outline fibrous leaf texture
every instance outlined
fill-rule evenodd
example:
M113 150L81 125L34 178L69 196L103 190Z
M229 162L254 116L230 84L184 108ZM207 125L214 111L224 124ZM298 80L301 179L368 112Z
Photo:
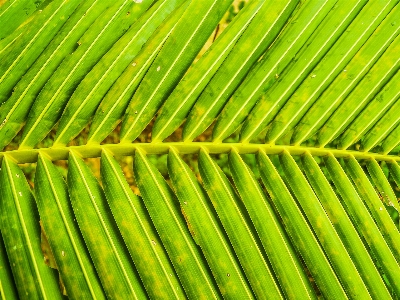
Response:
M0 299L293 299L400 299L400 69L400 0L280 0L43 0L0 1Z

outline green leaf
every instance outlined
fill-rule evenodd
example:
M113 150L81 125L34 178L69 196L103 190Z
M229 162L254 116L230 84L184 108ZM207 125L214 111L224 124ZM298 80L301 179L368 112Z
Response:
M233 133L245 118L261 95L277 80L277 74L280 74L295 56L330 10L337 0L331 1L327 0L315 2L310 1L302 4L299 9L281 33L280 37L265 54L263 58L252 70L239 86L228 103L223 110L217 121L218 131L212 134L215 141L221 141ZM216 117L222 107L213 113L212 119ZM282 16L284 22L286 22L290 14Z
M400 7L395 7L389 15L385 18L377 29L375 33L366 43L353 60L354 64L348 64L337 81L344 81L343 86L338 87L339 91L346 88L348 81L359 80L358 76L362 76L365 72L361 66L368 65L375 63L372 67L359 83L345 99L337 95L337 93L327 100L329 105L335 105L343 101L340 105L319 131L318 136L318 141L320 145L325 145L331 141L341 133L353 120L357 115L374 97L396 72L399 68L400 62L396 54L400 46L400 37L395 38L400 32L400 26L396 25L396 21L400 16ZM339 97L337 102L332 100ZM386 48L388 49L380 56L380 55ZM333 84L331 87L336 88ZM353 88L354 84L349 87ZM375 61L379 56L379 60Z
M152 137L152 142L162 141L180 126L201 93L208 83L213 80L214 74L222 68L221 65L226 64L224 61L231 52L237 42L248 28L249 24L254 27L260 23L253 24L253 19L259 14L263 15L266 6L263 6L265 0L261 1L250 1L239 13L210 47L207 51L194 65L175 88L165 103L153 126Z
M9 96L14 86L21 78L30 67L60 29L79 4L80 0L54 0L42 11L29 26L26 32L12 46L9 51L3 52L0 56L0 103L3 103Z
M137 150L135 157L134 172L136 181L144 200L147 209L173 265L189 298L220 299L219 294L214 284L213 278L209 270L206 262L190 235L189 231L180 212L179 203L171 189L157 169L153 166L145 155L141 150Z
M117 125L120 121L128 104L136 89L145 75L152 62L175 27L177 22L185 11L189 2L185 1L181 6L171 13L169 17L164 21L163 26L159 26L130 64L112 86L103 99L97 110L92 122L89 133L88 143L100 143Z
M218 23L232 2L232 0L204 0L202 1L192 1L179 21L152 64L130 103L123 121L121 131L121 142L131 142L139 135L151 120L162 104L189 67L215 27Z
M106 5L102 2L91 0L84 3L78 7L39 57L14 88L14 92L4 105L0 108L0 119L5 121L3 126L0 126L0 132L4 137L0 143L0 148L9 143L12 138L19 132L27 118L31 107L36 97L47 81L52 75L65 57L76 49L76 42L106 7ZM22 141L19 147L23 148L26 147Z
M152 224L147 212L141 199L133 193L125 179L121 168L116 160L108 153L103 151L101 161L101 174L108 203L122 235L149 296L153 299L166 299L172 297L176 299L185 299L185 294L156 230Z
M140 17L87 74L76 89L70 98L58 125L57 135L54 141L54 145L65 145L81 131L87 124L105 94L127 66L131 63L132 59L137 55L144 44L156 29L174 9L184 2L183 0L166 0L157 2L152 6ZM141 3L142 9L146 9L145 5ZM145 2L149 6L151 1Z
M40 217L60 274L67 291L68 296L75 299L105 299L105 296L83 239L81 235L73 212L68 193L67 186L62 176L57 169L47 157L39 155L35 177L35 191Z
M49 1L41 0L18 0L14 1L8 1L3 4L0 4L0 28L2 28L0 35L0 39L4 39L6 37L11 34L22 24L35 12L40 9L41 10L47 5ZM22 10L25 13L21 13Z
M342 204L353 223L360 236L366 244L372 256L375 258L379 268L382 268L383 272L390 283L391 288L398 294L400 290L400 285L397 279L400 269L395 257L378 228L368 210L364 205L363 200L360 196L364 196L363 194L359 194L334 156L331 154L323 158L331 178L342 200ZM380 210L378 207L378 213L385 212L387 216L386 210Z
M356 142L360 137L364 136L360 146L363 151L368 151L382 141L398 123L400 119L397 112L398 112L400 103L396 101L400 95L400 73L398 70L397 72L368 105L356 118L348 127L344 132L339 139L339 147L342 149L346 149ZM385 152L389 148L383 148ZM389 151L395 146L395 144Z
M379 230L380 230L398 263L400 263L400 233L396 226L390 217L388 212L384 207L384 205L376 193L372 185L363 171L359 163L353 157L344 160L345 165L344 169L352 179L356 190L365 203L378 226ZM373 170L370 164L369 169L370 173ZM375 179L377 174L372 174Z
M263 152L259 152L258 157L261 177L270 196L280 216L291 239L293 244L301 255L316 283L321 291L323 296L327 298L342 299L348 299L325 254L302 212L283 181L278 172L267 155Z
M18 299L17 290L15 286L14 280L9 263L3 239L1 235L0 236L0 294L2 297L2 299L8 299L12 300L14 299Z
M260 238L272 267L281 286L285 297L290 299L294 299L300 294L309 299L316 299L316 296L296 254L294 249L283 228L273 210L260 186L249 167L248 167L236 151L231 151L229 158L229 164L235 184Z
M355 84L357 80L351 81L353 77L357 77L371 67L383 51L390 43L394 39L395 35L390 32L389 37L385 39L380 39L383 45L377 51L374 49L372 57L368 57L365 53L377 44L380 46L373 37L369 38L384 18L385 20L381 25L384 32L386 26L391 26L390 23L397 14L393 12L385 19L397 1L387 1L383 2L371 2L367 3L339 39L332 47L321 62L312 70L311 74L301 85L282 108L274 119L269 128L266 137L266 141L270 142L274 142L285 134L295 126L306 112L312 106L328 85L333 89L337 86L334 84L330 85L337 75L341 72L344 67L349 68L349 78L351 83ZM361 59L356 63L357 69L347 64L353 57ZM341 87L341 93L345 93L347 87ZM364 45L364 47L359 53L358 50ZM314 124L317 123L314 116ZM331 97L328 103L332 102ZM377 31L382 30L379 27ZM336 100L337 96L332 98Z
M237 298L246 299L254 297L231 246L224 233L223 229L219 223L211 204L204 190L190 169L179 156L175 149L170 149L168 157L168 168L171 180L181 205L181 209L191 233L193 237L201 248L214 275L219 288L224 298Z
M119 299L139 299L146 298L146 293L137 274L125 245L110 211L103 191L93 174L83 160L78 157L73 153L70 153L69 159L68 182L68 188L73 209L80 229L104 289L108 298Z
M284 151L279 157L282 168L285 175L285 182L289 185L292 192L307 218L319 242L331 264L341 284L350 298L360 298L365 299L371 297L351 259L324 209L298 166L291 155Z
M15 162L6 157L2 161L0 174L1 212L1 231L6 248L9 261L18 292L19 298L40 299L61 299L61 293L58 286L58 281L55 273L44 262L41 250L39 218L35 201L24 174Z
M367 288L372 298L386 299L390 299L391 297L380 275L378 270L351 221L340 201L331 186L327 178L321 170L316 161L309 153L305 153L302 158L302 166L309 182L330 220L355 265Z
M366 163L367 168L373 182L376 188L381 200L392 219L395 224L399 224L399 214L400 208L395 194L391 187L391 186L385 175L376 160L367 160Z
M248 116L242 128L240 137L242 141L248 142L257 136L271 121L277 115L278 111L290 98L303 81L310 82L308 77L310 73L321 60L333 47L340 37L346 34L345 30L356 18L366 1L339 1L329 12L296 55L291 63L284 69L274 75L279 78L271 87L267 89L265 94L260 97L258 102Z
M149 1L144 5L139 5L129 0L116 0L111 6L98 16L96 20L79 40L77 44L78 46L72 55L67 56L58 68L52 75L35 100L28 117L24 132L22 145L25 147L32 147L42 140L53 127L56 123L63 112L65 106L77 86L86 75L100 59L140 16L145 11ZM102 1L101 6L110 6L109 2Z
M267 262L264 258L264 254L260 245L257 237L252 229L251 225L247 223L247 216L245 211L241 206L241 200L236 193L223 172L205 151L201 150L199 156L199 165L200 173L203 179L206 190L226 232L254 292L257 298L266 298L283 299L281 292L276 282L273 274Z

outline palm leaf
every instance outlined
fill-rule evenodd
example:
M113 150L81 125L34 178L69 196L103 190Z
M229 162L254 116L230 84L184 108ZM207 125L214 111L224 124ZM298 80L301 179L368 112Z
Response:
M398 299L400 295L400 159L399 86L400 1L290 0L203 1L195 0L41 1L15 0L0 2L0 59L0 294L3 299L60 299L64 294L73 299L221 299L304 299ZM43 256L49 257L55 270L46 265Z

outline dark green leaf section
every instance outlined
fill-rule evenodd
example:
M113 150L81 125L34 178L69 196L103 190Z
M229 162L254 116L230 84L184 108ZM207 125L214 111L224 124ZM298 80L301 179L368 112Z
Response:
M222 294L225 299L253 299L254 297L235 255L215 215L207 195L202 187L193 173L183 160L174 149L170 149L168 157L168 169L173 186L181 205L181 209L192 236L201 248L214 275L219 288Z
M168 16L173 11L185 1L183 0L166 0L157 2L146 11L127 31L101 59L85 77L74 92L69 101L60 120L54 145L66 145L73 138L84 128L91 118L103 97L116 80L139 52L148 39L157 28ZM139 5L146 9L145 3L149 6L152 1L148 1Z
M366 161L366 165L370 176L381 201L385 206L385 207L396 226L399 224L399 212L400 210L397 198L380 166L376 160L370 159L372 160Z
M55 272L44 263L43 256L41 250L39 216L35 201L24 174L17 164L5 157L2 162L0 174L1 212L1 231L15 282L18 292L19 297L23 299L62 299L58 284L58 279Z
M251 111L243 125L241 132L241 141L249 141L258 135L271 121L277 115L279 110L290 98L303 81L308 81L309 74L328 52L345 32L346 28L352 23L362 8L366 1L338 1L318 26L307 41L298 52L291 63L283 70L277 70L282 73L276 73L277 79L274 83L259 99L259 101Z
M367 299L371 297L351 259L325 211L297 164L289 153L285 152L279 156L281 165L285 176L285 181L289 187L307 218L319 242L339 279L349 298L357 299L358 298Z
M382 201L378 196L359 163L354 157L344 160L345 165L344 169L351 178L354 184L356 190L368 208L378 227L386 241L398 263L400 263L400 233L396 226L392 220ZM372 170L370 165L369 170Z
M0 28L2 29L0 33L0 40L8 36L16 30L20 25L25 23L31 18L32 14L36 13L44 8L51 0L16 0L12 1L3 1L0 5Z
M152 141L162 141L178 128L186 117L190 110L205 87L210 81L221 66L234 47L238 47L237 41L247 29L257 14L262 13L261 9L265 1L250 1L238 14L228 26L210 47L207 51L192 67L176 87L166 101L154 124L152 134ZM258 27L259 31L262 31L263 27ZM256 26L260 25L258 22Z
M187 9L155 59L133 97L128 107L122 124L121 133L121 142L131 142L139 135L152 119L165 100L185 73L224 14L231 4L233 0L205 0L201 1L191 1Z
M121 75L116 81L107 93L98 108L92 122L89 134L88 143L99 143L117 126L121 119L129 102L151 64L176 25L190 1L185 1L182 5L173 12L170 15L157 29L140 51L134 58Z
M69 297L73 299L104 299L106 298L84 242L78 228L69 198L67 186L61 174L48 158L42 155L39 155L35 177L35 192L42 225L43 226L59 271Z
M48 81L39 94L34 103L28 117L21 143L23 147L32 147L42 140L57 122L63 113L64 108L72 94L81 81L86 75L100 59L126 31L146 10L150 1L144 3L139 5L131 0L118 0L112 2L110 7L101 14L78 41L76 50L70 55L66 57ZM101 0L102 4L108 6L110 3Z
M17 290L14 281L6 251L3 238L0 234L0 296L4 299L16 300L18 297Z
M370 294L373 299L390 299L391 297L371 257L352 223L343 206L323 173L315 160L310 153L305 153L302 158L302 167L307 177L309 183L314 191L345 247L358 270Z
M376 61L384 50L394 38L393 30L389 31L388 36L380 37L378 34L378 43L375 38L369 38L374 31L383 20L382 27L395 27L390 25L392 20L389 15L387 19L385 18L396 4L397 0L393 1L371 1L367 3L339 39L329 50L322 61L313 69L311 75L304 80L300 86L281 109L269 127L266 137L266 141L274 142L295 127L308 110L321 95L328 86L339 91L345 95L347 91L346 86L349 85L354 87L360 78ZM343 68L347 67L353 56L360 59L355 66L349 66L349 72L352 76L341 89L337 89L335 84L330 85ZM365 42L365 50L355 56ZM319 120L314 117L313 124L318 123ZM396 13L390 14L394 19ZM333 97L333 99L340 98L340 96ZM333 101L330 97L329 103ZM360 66L363 66L360 71Z
M147 298L146 293L137 274L125 245L119 232L116 224L110 211L103 191L93 174L83 160L73 153L70 153L69 161L68 186L73 209L80 229L108 299L143 299Z
M337 1L327 1L311 1L303 3L302 5L281 33L280 36L272 46L265 54L262 59L250 72L240 85L233 95L231 99L224 108L219 117L216 125L218 129L213 135L214 140L220 141L232 134L246 117L259 98L279 77L279 75L288 65L315 30ZM213 105L208 105L206 114L213 109ZM221 107L213 113L213 119L217 116ZM285 21L291 15L288 14Z
M400 109L400 101L396 101L400 98L400 71L397 72L368 105L356 118L339 138L339 149L346 149L363 137L361 143L361 149L364 151L368 151L386 138L390 136L391 130L396 127L400 120L398 112ZM384 152L388 152L398 144L399 139L397 136L394 140L395 144L391 147L386 147L384 142L382 144L382 148Z
M0 120L6 120L0 129L0 133L3 137L0 143L0 149L8 144L11 140L19 131L25 123L32 105L43 86L56 70L64 58L75 50L77 41L107 6L104 1L100 1L90 0L83 3L78 7L39 57L31 67L24 75L15 87L13 93L4 105L0 108ZM20 147L27 147L21 142Z
M335 157L329 154L324 160L329 174L336 188L338 193L341 197L342 204L353 223L359 234L368 247L371 255L376 261L377 265L381 268L396 295L398 295L400 291L400 285L398 279L398 274L400 274L400 268L393 253L391 251L368 210L364 205L363 200L364 194L359 194ZM387 217L387 221L392 222L385 209L380 210L378 206L378 213L384 213Z
M134 172L135 178L144 200L147 209L179 278L183 286L188 297L195 299L219 299L220 296L206 262L193 240L181 214L178 200L164 178L141 150L137 150L135 156Z
M316 296L298 257L285 232L260 186L251 170L245 163L237 152L233 150L230 154L229 159L229 164L235 184L260 238L279 283L286 298L291 299L295 299L300 295L305 298L312 299L316 299Z
M185 299L185 294L161 241L153 225L141 199L132 192L117 161L108 152L103 152L101 160L101 174L107 200L117 224L145 287L150 298L155 299Z
M191 140L205 130L211 123L216 116L214 112L218 113L234 91L244 78L252 66L272 43L284 25L296 6L298 2L297 0L286 0L284 1L265 1L257 14L246 29L228 56L205 88L192 110L184 127L184 140Z
M399 186L400 188L400 168L396 162L391 162L388 164L388 168L389 166L391 176L394 180L398 188ZM400 219L397 225L399 230L400 232ZM397 205L399 205L399 199L397 199Z
M258 159L261 177L270 196L294 245L305 262L315 281L322 293L324 297L335 299L347 299L346 293L343 289L322 249L300 208L296 203L281 177L268 156L263 152L258 153Z
M80 0L54 0L40 13L26 29L27 30L12 46L8 51L0 54L0 103L5 102L11 93L13 88L30 67L67 20L79 4Z
M241 200L225 175L219 167L204 150L201 150L199 156L199 170L208 194L235 251L252 288L255 294L258 299L283 299L282 295L268 264L264 257L264 254L259 244L257 237L247 222L248 218L245 211L242 206Z
M400 47L400 24L396 23L400 16L400 6L396 6L386 17L352 60L344 69L327 91L325 97L321 98L322 106L316 105L315 108L319 110L316 114L312 115L309 123L313 123L316 117L321 118L321 122L326 122L318 133L318 142L322 147L338 136L354 119L385 85L400 67L400 60L397 54ZM328 120L322 116L326 116L328 111L331 115ZM357 87L353 85L358 82Z

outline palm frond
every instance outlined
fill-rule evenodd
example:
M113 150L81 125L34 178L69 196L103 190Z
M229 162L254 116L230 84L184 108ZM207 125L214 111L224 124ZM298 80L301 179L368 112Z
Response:
M44 1L15 0L0 2L0 59L0 294L5 299L60 299L64 294L73 299L272 299L396 299L400 297L400 168L399 164L400 128L398 112L400 103L399 53L400 41L400 4L398 0L378 1L310 0L260 1L206 0L80 1L48 0ZM43 252L55 262L52 270L43 259Z

